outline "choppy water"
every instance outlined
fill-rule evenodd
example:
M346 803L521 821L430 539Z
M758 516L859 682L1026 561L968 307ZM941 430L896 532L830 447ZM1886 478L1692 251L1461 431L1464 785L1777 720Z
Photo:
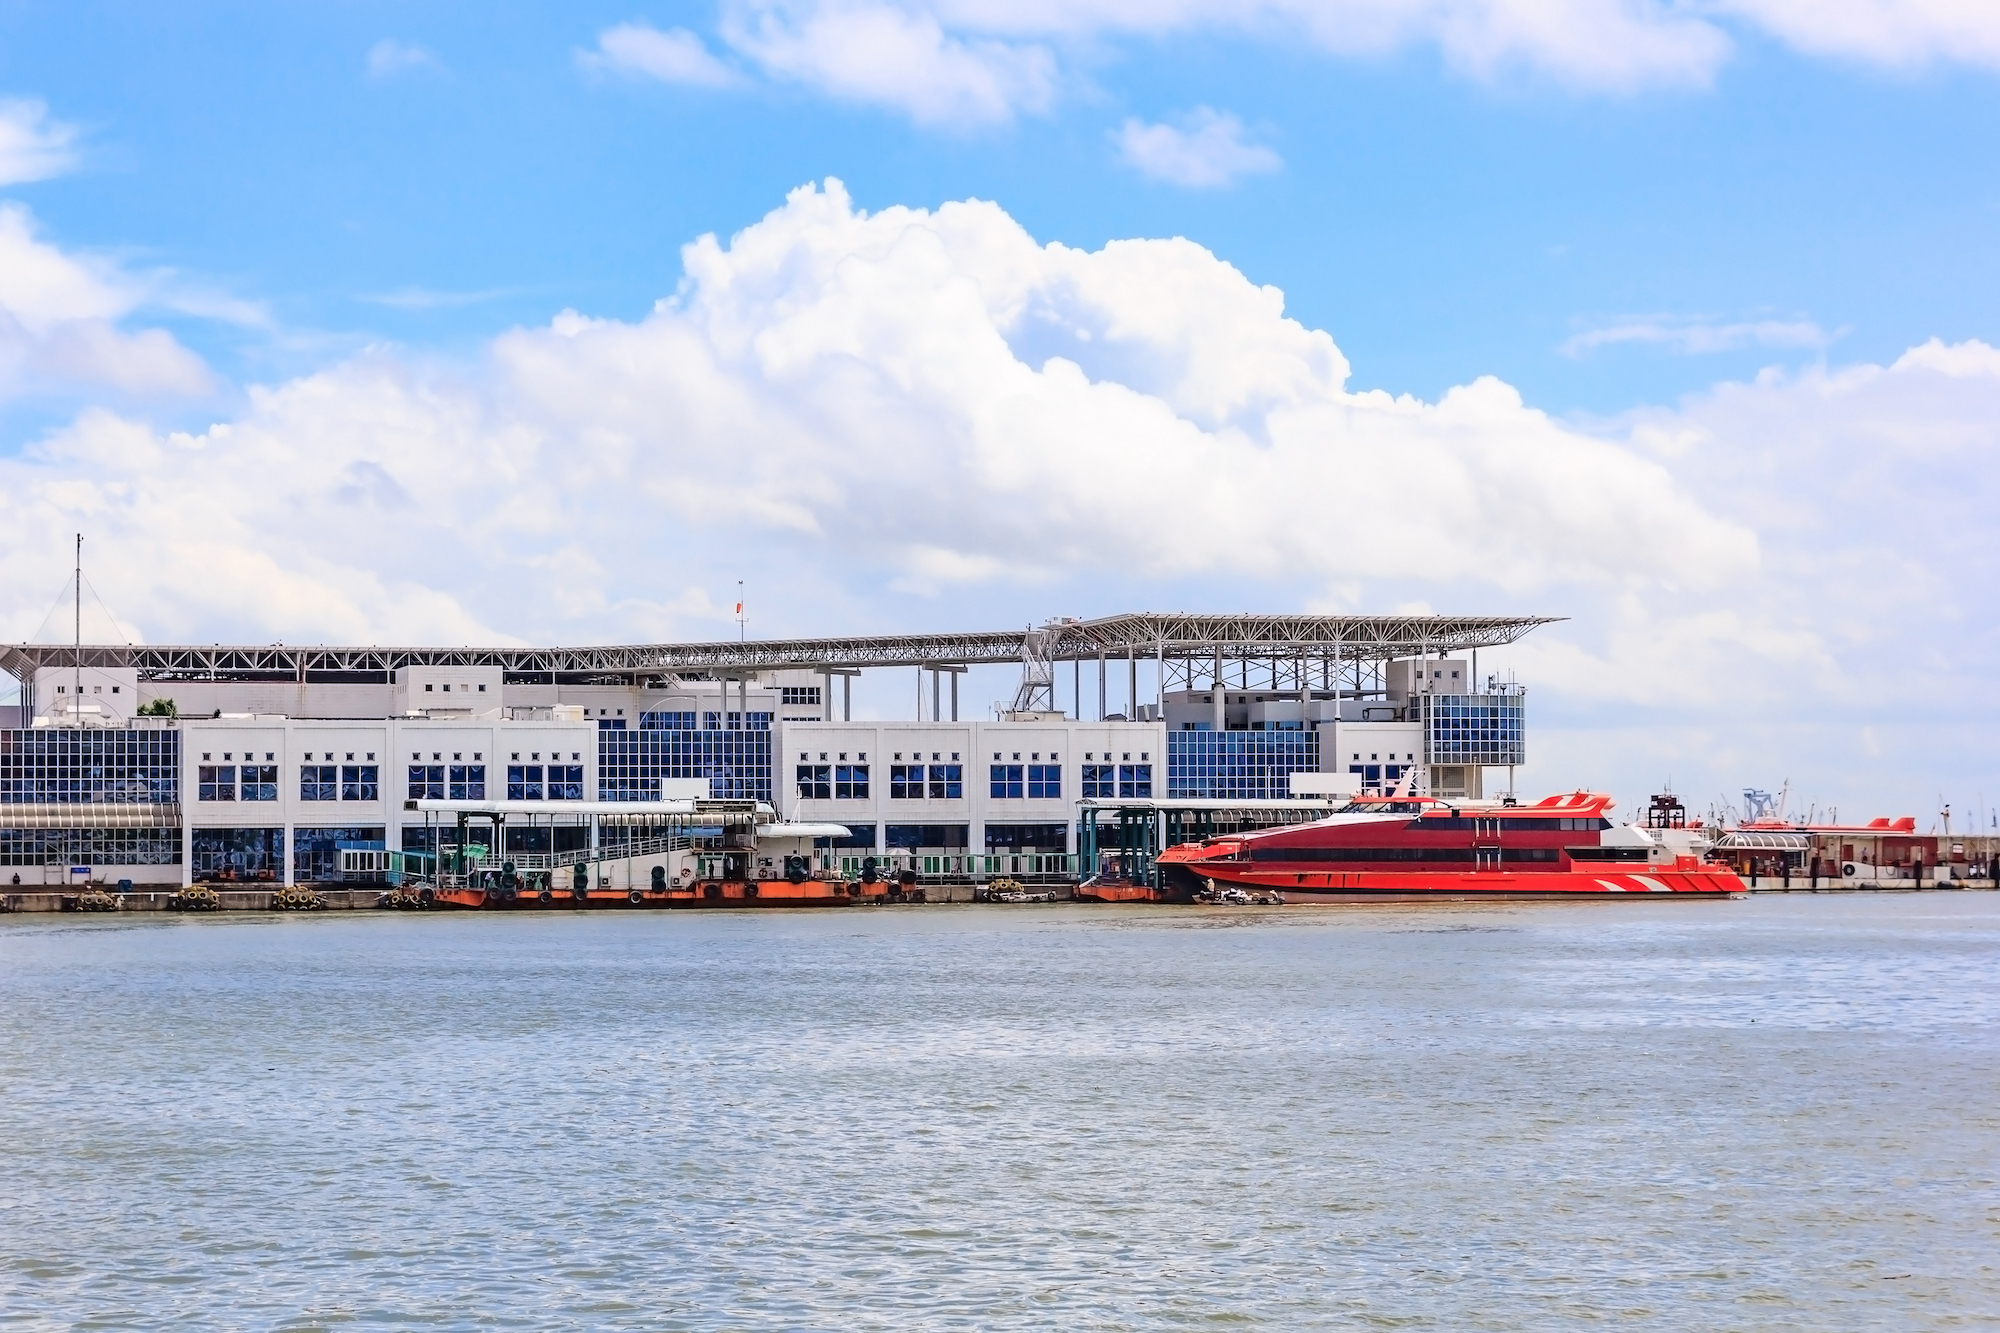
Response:
M793 914L368 915L249 919L9 920L1 924L0 1328L1157 1329L1187 1328L1962 1328L2000 1323L2000 893L1390 910L932 907Z

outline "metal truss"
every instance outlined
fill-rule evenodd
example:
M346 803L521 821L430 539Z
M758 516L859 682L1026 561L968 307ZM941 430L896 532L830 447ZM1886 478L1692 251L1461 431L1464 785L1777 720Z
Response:
M1089 620L1057 619L1036 628L987 632L563 648L491 648L84 645L19 645L0 648L0 670L26 681L40 668L136 668L141 680L385 683L402 666L500 668L511 683L639 683L673 677L716 677L788 669L827 671L880 667L928 667L1141 658L1172 662L1337 660L1379 662L1507 644L1556 617L1362 616L1131 613Z

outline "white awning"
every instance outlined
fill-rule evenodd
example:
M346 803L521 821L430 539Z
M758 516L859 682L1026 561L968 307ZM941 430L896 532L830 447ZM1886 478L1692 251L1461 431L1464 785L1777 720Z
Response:
M1812 849L1812 837L1803 833L1737 830L1726 834L1716 845L1718 850L1790 852L1806 852Z

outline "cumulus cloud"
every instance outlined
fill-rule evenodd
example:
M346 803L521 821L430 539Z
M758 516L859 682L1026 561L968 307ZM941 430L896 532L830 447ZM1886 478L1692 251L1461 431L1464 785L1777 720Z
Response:
M1114 136L1122 160L1143 174L1168 183L1195 188L1224 187L1244 175L1273 172L1282 168L1282 159L1270 148L1245 141L1241 122L1234 114L1221 113L1201 106L1184 119L1183 125L1153 124L1129 117Z
M727 88L741 81L739 75L711 54L699 36L681 27L662 31L643 23L628 22L615 25L599 34L597 49L579 53L578 60L585 68L646 77L670 83L709 88Z
M1666 315L1626 316L1574 335L1562 345L1563 354L1578 358L1601 347L1635 343L1663 346L1680 354L1693 355L1737 350L1749 347L1820 349L1831 344L1834 336L1814 321L1769 319L1724 320Z
M76 166L76 131L74 127L49 119L45 104L37 100L0 99L0 186L37 181L63 174Z
M571 315L497 338L480 367L451 373L376 354L253 394L242 417L196 435L162 435L118 416L93 412L0 470L18 553L81 521L133 545L119 604L149 609L151 634L215 634L218 623L255 638L645 637L686 632L680 617L714 581L756 569L808 616L891 587L925 592L1116 579L1263 578L1330 584L1463 583L1501 597L1652 586L1664 569L1685 589L1713 588L1760 559L1752 530L1716 516L1651 452L1565 427L1492 378L1453 389L1436 402L1348 388L1348 365L1329 336L1285 317L1283 298L1187 240L1132 240L1089 251L1037 242L995 204L862 212L831 182L805 189L726 244L707 236L685 247L683 288L638 323Z
M106 263L91 263L38 239L28 210L17 204L0 204L0 397L63 388L107 388L133 395L198 394L210 388L210 377L202 361L163 330L124 331L118 322L148 299L146 285Z
M372 45L366 57L366 67L371 76L379 79L418 69L437 69L442 67L435 55L424 47L390 38L385 38Z

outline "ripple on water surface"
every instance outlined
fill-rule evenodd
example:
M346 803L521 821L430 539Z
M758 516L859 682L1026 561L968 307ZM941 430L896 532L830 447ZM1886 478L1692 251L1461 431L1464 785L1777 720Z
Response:
M1970 1327L2000 1312L1999 1130L2000 894L1398 909L922 908L791 914L359 915L0 923L0 993L14 1030L0 1058L8 1169L0 1204L0 1328L1167 1328Z

